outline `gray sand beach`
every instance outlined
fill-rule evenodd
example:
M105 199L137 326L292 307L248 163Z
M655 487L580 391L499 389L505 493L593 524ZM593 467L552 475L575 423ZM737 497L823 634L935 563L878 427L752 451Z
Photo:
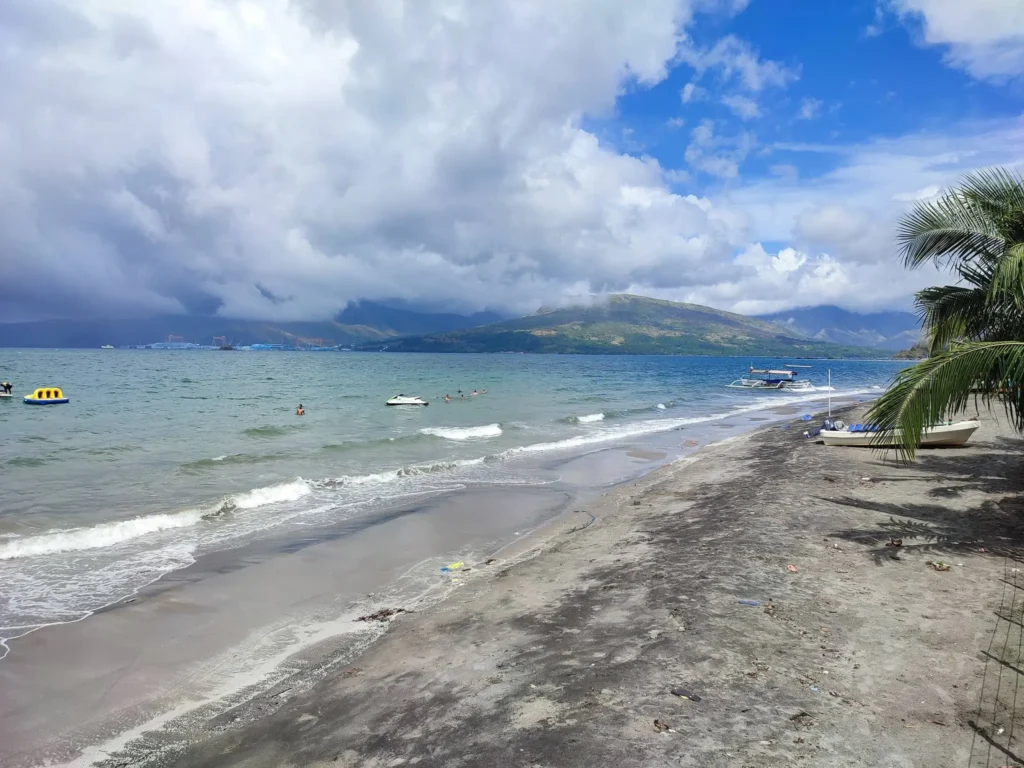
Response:
M911 467L872 451L824 447L802 439L800 425L729 438L624 486L481 562L473 562L439 605L373 622L386 634L353 658L333 664L330 642L310 649L293 678L212 718L192 716L104 754L106 766L596 766L877 766L1006 765L1018 761L1016 699L1024 579L1019 579L1021 442L991 413L967 448L924 452Z

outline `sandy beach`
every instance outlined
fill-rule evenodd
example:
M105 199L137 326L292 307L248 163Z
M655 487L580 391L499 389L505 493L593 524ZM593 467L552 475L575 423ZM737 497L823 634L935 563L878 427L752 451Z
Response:
M358 656L319 675L300 674L212 719L195 716L152 733L107 756L102 765L249 766L591 766L595 765L678 766L893 766L1004 765L1016 763L1015 714L1024 579L1018 579L1021 441L992 413L966 449L927 451L910 467L869 451L825 447L803 439L801 423L730 438L618 489L484 561L452 573L452 594L438 605L378 623L387 632ZM306 655L306 671L331 662L329 643Z

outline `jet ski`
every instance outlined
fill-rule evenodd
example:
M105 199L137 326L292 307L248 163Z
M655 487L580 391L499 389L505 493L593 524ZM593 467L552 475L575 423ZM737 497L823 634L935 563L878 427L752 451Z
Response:
M385 404L388 406L429 406L428 402L419 397L411 396L407 396L400 394L387 400Z

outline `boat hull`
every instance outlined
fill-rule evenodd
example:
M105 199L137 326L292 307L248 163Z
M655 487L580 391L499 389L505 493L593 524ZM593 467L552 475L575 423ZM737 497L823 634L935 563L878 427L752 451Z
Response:
M956 447L963 446L980 426L980 422L973 420L947 425L941 425L926 429L918 446L925 447ZM893 448L899 445L898 438L900 434L897 429L892 438L880 443L872 442L877 433L871 432L851 432L844 430L822 430L819 434L820 439L828 446L882 448Z
M418 400L404 400L398 401L394 399L386 401L385 406L428 406L429 402Z
M22 401L26 404L35 405L45 405L66 404L70 402L70 398L62 398L40 399L30 398L27 397Z

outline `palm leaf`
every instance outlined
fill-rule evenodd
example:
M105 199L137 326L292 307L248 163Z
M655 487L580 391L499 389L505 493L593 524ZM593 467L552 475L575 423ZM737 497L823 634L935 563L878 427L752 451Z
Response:
M907 268L916 268L930 262L942 267L960 261L999 260L1008 244L1024 242L1024 178L1002 169L984 169L965 176L958 189L950 191L937 200L918 204L900 221L897 236Z
M963 412L972 397L983 396L1000 400L1017 430L1024 430L1024 411L1021 407L1021 384L1024 380L1024 341L966 342L901 371L891 387L873 405L865 418L879 430L873 441L879 444L891 440L897 435L898 451L903 459L913 459L924 430L951 415Z

